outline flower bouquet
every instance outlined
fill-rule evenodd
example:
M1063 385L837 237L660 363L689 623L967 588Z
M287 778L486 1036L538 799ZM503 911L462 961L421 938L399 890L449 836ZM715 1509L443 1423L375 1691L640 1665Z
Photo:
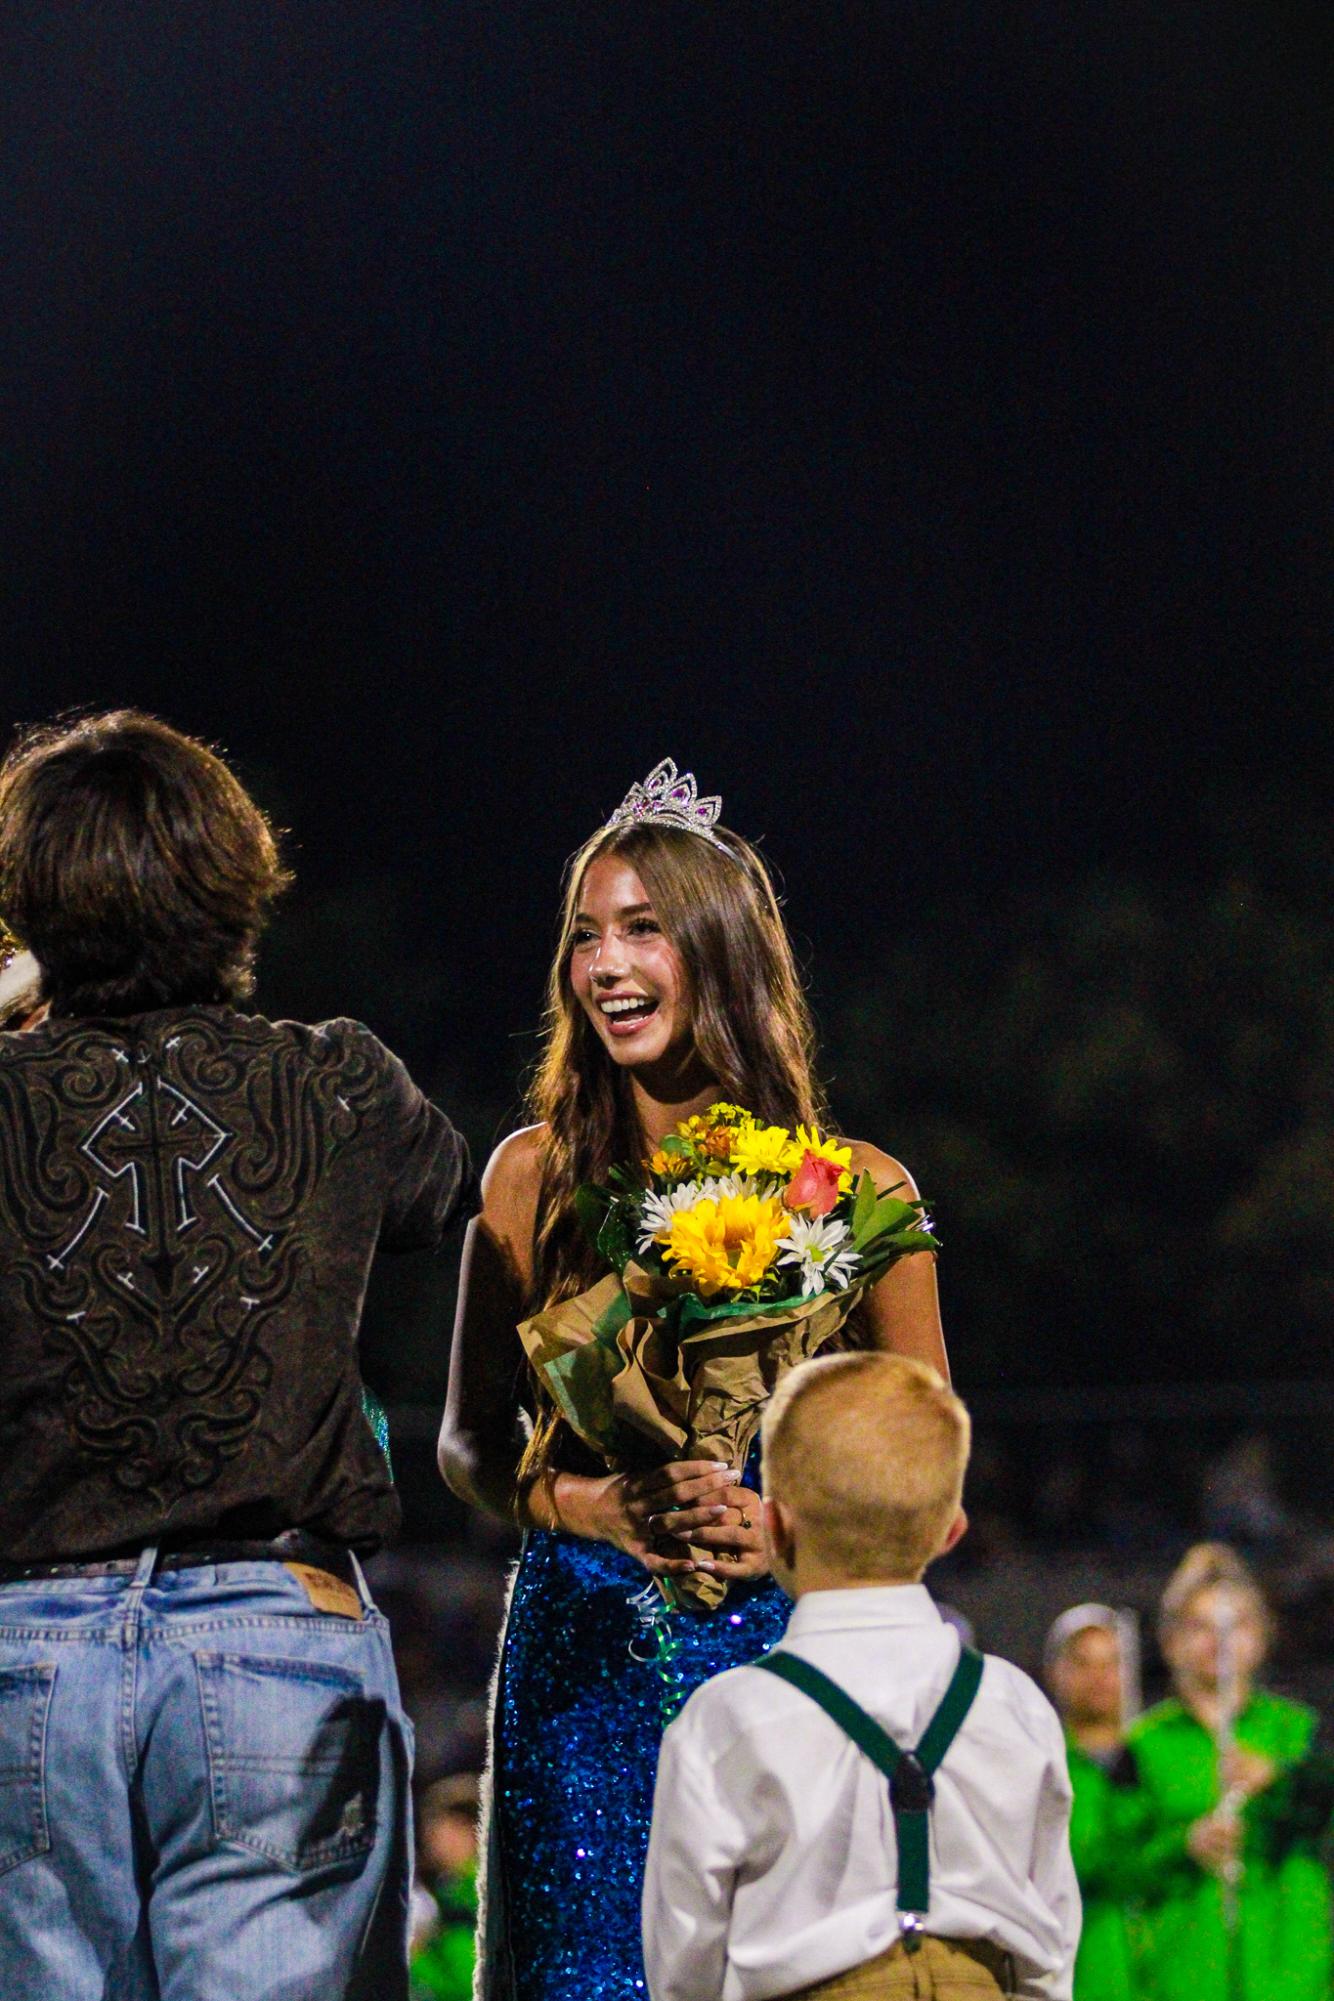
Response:
M614 1470L636 1470L687 1457L743 1467L769 1397L785 1372L829 1343L872 1283L900 1256L938 1247L920 1202L878 1190L870 1173L853 1176L850 1149L814 1129L768 1126L740 1107L721 1103L679 1125L639 1174L618 1164L604 1186L579 1190L579 1215L611 1273L587 1292L536 1314L518 1328L532 1367L571 1429ZM663 1584L664 1595L712 1608L725 1597L726 1583L700 1571Z

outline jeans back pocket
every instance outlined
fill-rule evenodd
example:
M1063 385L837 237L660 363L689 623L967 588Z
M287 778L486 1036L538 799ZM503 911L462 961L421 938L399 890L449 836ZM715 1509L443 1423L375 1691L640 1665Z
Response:
M45 1792L45 1754L47 1721L57 1669L54 1664L36 1663L0 1668L0 1874L51 1849L47 1816Z
M214 1837L217 1841L246 1848L293 1872L358 1862L370 1852L376 1837L381 1743L387 1722L384 1700L367 1696L357 1674L325 1663L206 1652L195 1657L209 1759Z

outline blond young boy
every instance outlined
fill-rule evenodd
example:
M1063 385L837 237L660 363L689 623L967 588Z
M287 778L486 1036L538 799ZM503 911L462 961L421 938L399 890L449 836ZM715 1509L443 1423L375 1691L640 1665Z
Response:
M697 1690L664 1735L643 1898L645 1958L652 2001L878 2001L881 1996L981 1998L1001 1994L1069 2001L1080 1908L1067 1838L1071 1794L1060 1723L1036 1685L1005 1660L967 1654L920 1582L927 1566L965 1532L961 1498L971 1430L964 1406L930 1367L895 1355L860 1352L810 1362L790 1373L773 1399L764 1423L765 1520L774 1574L797 1603L782 1646L764 1662L723 1673Z

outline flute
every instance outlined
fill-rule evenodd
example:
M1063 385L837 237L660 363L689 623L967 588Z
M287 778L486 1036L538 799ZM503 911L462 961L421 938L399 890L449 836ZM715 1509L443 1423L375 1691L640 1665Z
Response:
M1236 1824L1245 1798L1244 1789L1236 1784L1224 1785L1224 1777L1236 1739L1236 1723L1240 1707L1241 1692L1236 1649L1237 1608L1232 1593L1221 1589L1217 1594L1215 1617L1217 1648L1219 1711L1215 1735L1219 1765L1221 1796L1218 1813ZM1239 1918L1239 1893L1244 1865L1238 1851L1223 1866L1220 1877L1223 1920L1230 1937L1236 1934Z
M1120 1720L1123 1731L1141 1713L1143 1708L1141 1646L1138 1614L1131 1608L1119 1608L1116 1613L1116 1623L1121 1710Z

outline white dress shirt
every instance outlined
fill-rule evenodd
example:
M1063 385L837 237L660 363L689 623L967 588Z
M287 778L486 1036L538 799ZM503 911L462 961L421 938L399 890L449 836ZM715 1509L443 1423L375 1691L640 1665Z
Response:
M769 2001L873 1959L899 1937L895 1835L886 1778L809 1696L763 1670L743 1666L722 1673L695 1692L665 1734L660 1756L643 1903L645 1959L652 2001ZM1071 1792L1061 1728L1051 1706L1029 1678L1004 1659L988 1656L974 1705L936 1774L930 1833L930 1908L924 1929L942 1937L990 1941L1015 1956L1019 1995L1069 2001L1081 1910L1067 1839ZM810 1592L795 1607L783 1647L825 1671L905 1749L916 1747L944 1695L959 1658L959 1643L922 1585Z

